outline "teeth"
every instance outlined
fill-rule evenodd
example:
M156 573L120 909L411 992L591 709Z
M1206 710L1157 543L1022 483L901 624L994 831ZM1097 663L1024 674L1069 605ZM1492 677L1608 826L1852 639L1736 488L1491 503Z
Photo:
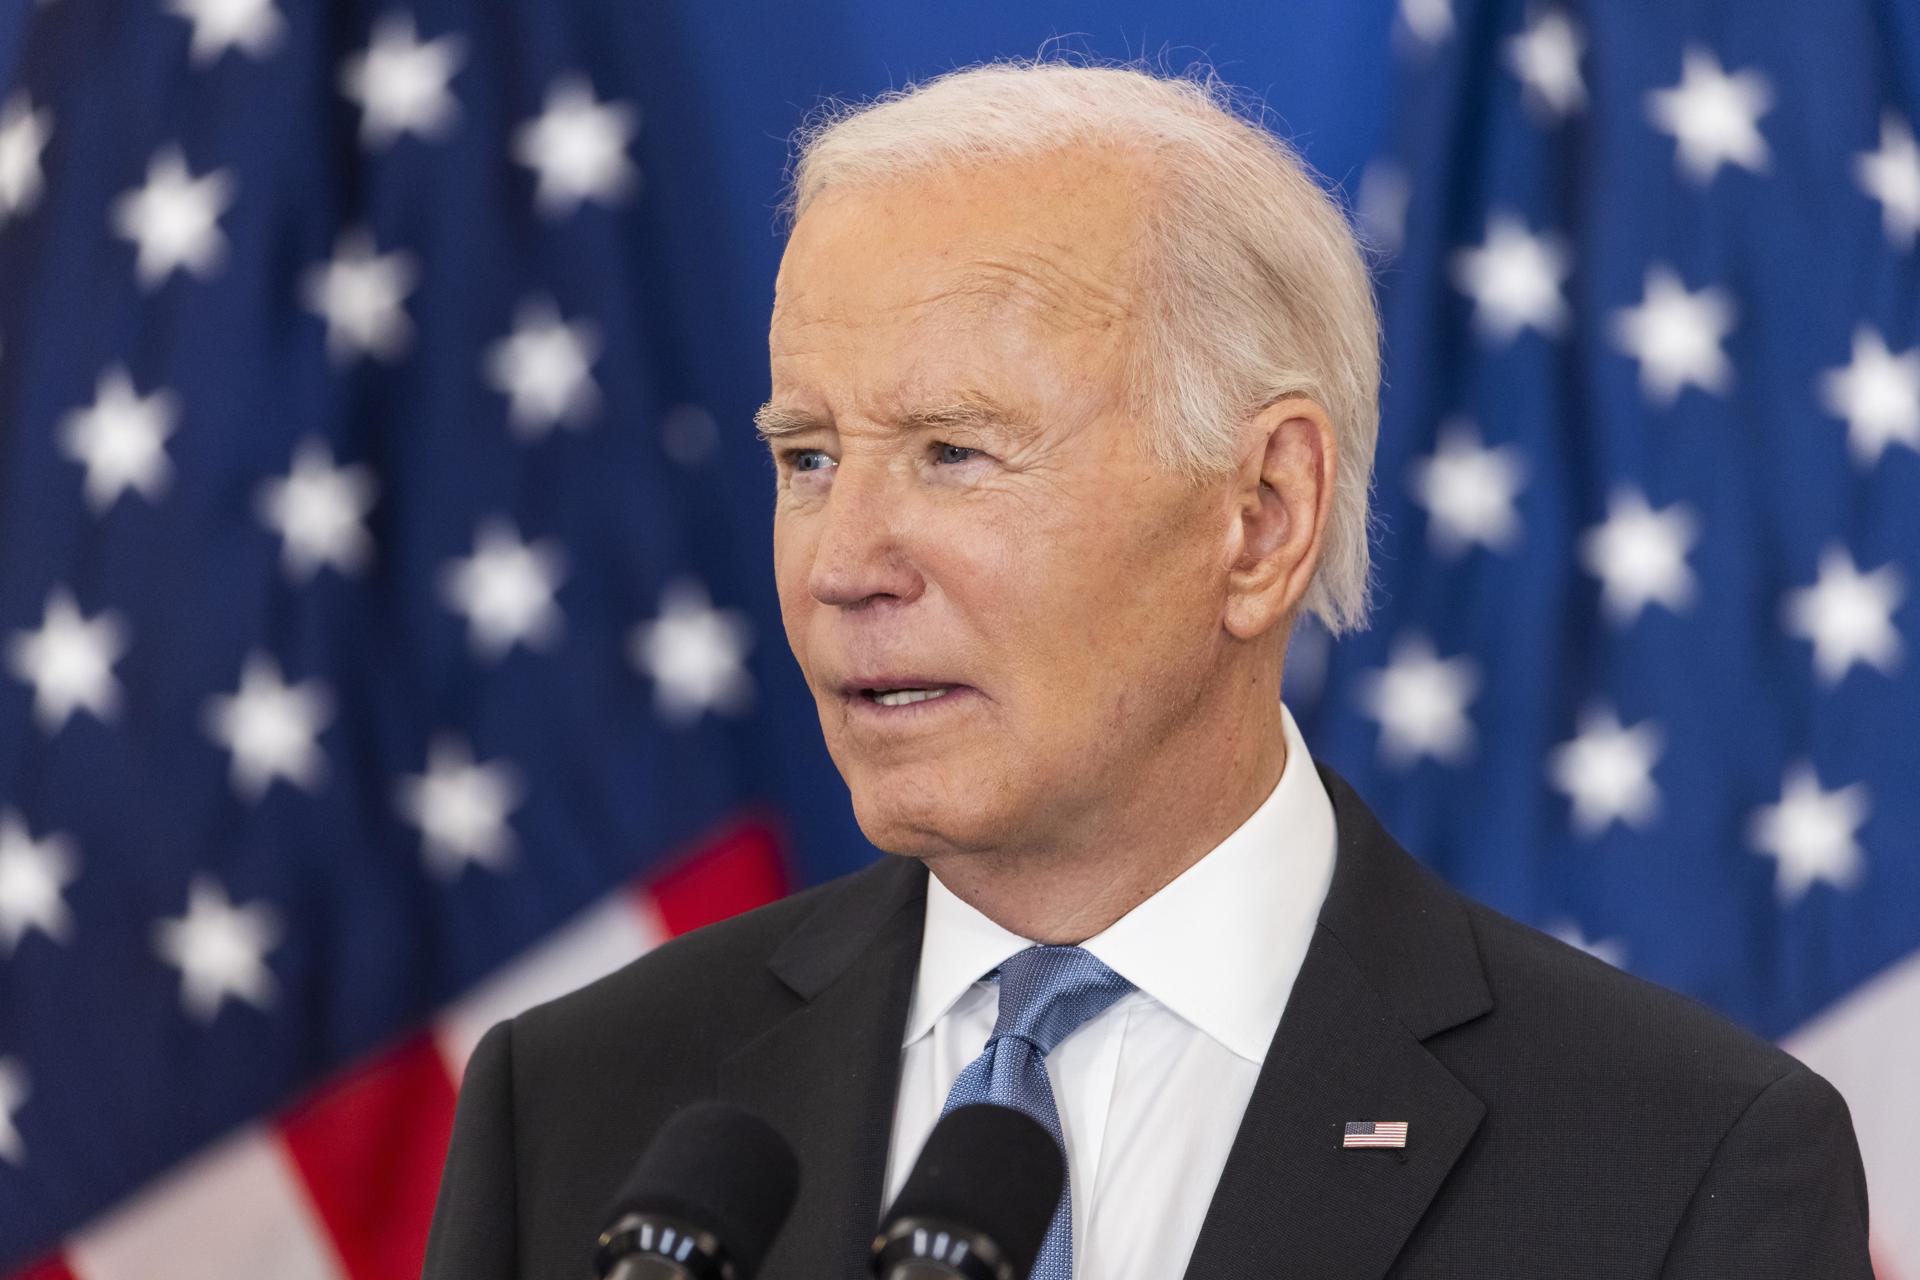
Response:
M896 707L938 698L950 691L943 687L942 689L907 689L876 692L871 695L873 700L883 706Z

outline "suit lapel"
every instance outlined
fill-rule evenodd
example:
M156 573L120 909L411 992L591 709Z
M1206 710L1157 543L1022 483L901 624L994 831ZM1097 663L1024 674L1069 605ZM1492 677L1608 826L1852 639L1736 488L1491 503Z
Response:
M803 1170L798 1201L762 1274L827 1278L865 1275L866 1248L878 1218L905 1023L918 959L924 910L925 872L916 861L890 858L847 881L789 937L768 964L773 974L805 1002L798 1009L722 1062L719 1069L718 1095L766 1118L794 1144Z
M1427 1051L1421 1041L1493 1007L1461 900L1399 849L1343 780L1321 768L1338 819L1339 845L1334 877L1312 941L1226 1163L1186 1274L1196 1280L1243 1280L1298 1273L1322 1280L1381 1280L1485 1115L1485 1106ZM1357 1120L1408 1121L1405 1151L1341 1148L1344 1123Z
M1396 845L1341 778L1321 767L1340 832L1335 874L1309 949L1213 1197L1187 1272L1195 1280L1261 1280L1298 1273L1322 1280L1381 1280L1474 1134L1486 1109L1420 1042L1493 1007L1461 900ZM824 1279L863 1276L868 1235L878 1220L905 1022L918 960L925 901L925 870L918 862L890 857L839 886L775 953L768 967L802 1002L796 1010L720 1063L718 1095L764 1116L793 1142L804 1168L799 1200L762 1274ZM1341 1149L1341 1132L1349 1120L1406 1120L1410 1134L1405 1152Z

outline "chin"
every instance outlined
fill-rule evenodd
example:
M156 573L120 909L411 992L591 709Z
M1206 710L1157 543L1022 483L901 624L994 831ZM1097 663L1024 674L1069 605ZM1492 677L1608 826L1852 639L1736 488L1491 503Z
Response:
M946 788L890 778L865 780L851 787L855 817L868 842L888 853L921 858L968 850L1005 846L1011 825L1004 812L959 789L959 798Z

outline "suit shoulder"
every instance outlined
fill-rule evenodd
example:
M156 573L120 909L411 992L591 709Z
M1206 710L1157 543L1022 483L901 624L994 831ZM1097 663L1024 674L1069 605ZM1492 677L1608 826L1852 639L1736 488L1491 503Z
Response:
M1668 1083L1748 1099L1802 1065L1785 1051L1690 997L1624 971L1602 959L1469 899L1465 899L1498 1014L1515 1030L1523 1031L1543 1048L1556 1047L1583 1060L1618 1082Z
M563 1034L569 1027L670 1020L693 1008L711 1008L713 1002L736 1001L749 990L778 986L767 970L767 961L793 931L826 900L858 879L855 873L666 940L618 969L565 994L527 1009L515 1019L516 1039Z

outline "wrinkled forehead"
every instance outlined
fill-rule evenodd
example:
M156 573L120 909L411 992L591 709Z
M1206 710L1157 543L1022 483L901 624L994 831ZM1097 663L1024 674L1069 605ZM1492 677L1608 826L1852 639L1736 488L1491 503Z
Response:
M806 346L808 330L822 326L851 329L926 323L936 315L952 321L1017 319L1064 334L1110 335L1128 325L1139 310L1139 269L1145 217L1136 163L1105 152L1058 151L941 170L925 169L878 183L823 193L799 219L787 246L776 285L772 338L776 357L788 342Z

